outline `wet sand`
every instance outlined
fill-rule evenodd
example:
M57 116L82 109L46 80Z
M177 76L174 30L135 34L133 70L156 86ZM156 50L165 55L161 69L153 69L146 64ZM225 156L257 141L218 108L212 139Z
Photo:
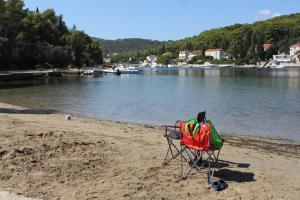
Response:
M257 137L230 135L224 136L225 142L220 155L222 169L216 173L216 179L220 178L228 182L229 187L223 191L217 192L208 189L205 169L198 175L194 170L186 180L179 180L180 167L179 160L173 161L167 166L161 165L167 149L167 144L163 135L164 129L159 127L104 121L86 118L74 117L69 122L65 118L65 114L58 113L48 110L34 110L6 104L0 103L0 191L10 192L32 198L47 199L300 199L300 175L299 171L300 145L292 141Z

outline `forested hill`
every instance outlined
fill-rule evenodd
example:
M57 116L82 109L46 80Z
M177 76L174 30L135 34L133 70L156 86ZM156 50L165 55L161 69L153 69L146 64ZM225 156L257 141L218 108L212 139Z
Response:
M99 42L93 40L86 34L82 31L78 31L74 26L71 30L66 26L62 16L57 16L52 8L41 12L39 10L31 11L24 8L24 2L21 0L0 0L0 70L17 69L32 69L44 67L65 67L69 65L73 65L79 67L100 64L102 63L102 53Z
M180 50L191 50L196 49L205 50L209 48L222 48L229 54L231 59L238 63L254 63L258 60L264 60L270 58L271 56L279 51L288 53L290 45L300 41L300 13L277 17L271 19L250 24L237 24L230 26L205 31L196 36L183 39L165 46L166 51L172 52L174 59ZM270 49L264 53L263 46L264 43L271 43L272 45ZM157 55L162 50L157 49Z
M96 38L92 38L99 41L100 41L101 45L103 51L107 53L117 52L122 53L122 52L139 51L152 48L156 48L161 46L164 44L170 43L173 41L162 41L152 40L137 38L120 39L116 40L108 40Z

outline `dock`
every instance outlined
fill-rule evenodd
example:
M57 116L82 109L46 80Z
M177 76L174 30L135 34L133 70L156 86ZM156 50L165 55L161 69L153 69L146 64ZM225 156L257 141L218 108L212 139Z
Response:
M1 71L0 74L0 82L6 82L20 80L34 80L49 77L57 77L61 76L61 73L54 70L19 70L15 71Z
M28 80L34 80L48 78L61 77L67 75L65 76L72 75L83 75L88 70L92 70L92 73L88 75L100 75L104 72L99 68L82 68L80 69L57 69L37 70L26 70L6 71L0 71L0 83L3 82L17 81Z

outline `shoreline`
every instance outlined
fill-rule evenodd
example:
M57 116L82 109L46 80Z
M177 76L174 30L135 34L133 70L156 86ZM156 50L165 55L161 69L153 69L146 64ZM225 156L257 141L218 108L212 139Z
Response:
M9 105L25 109L31 109L37 112L40 112L46 114L55 114L70 115L73 117L85 119L90 119L95 121L106 122L121 124L130 124L138 126L150 127L155 128L161 128L167 125L174 125L172 124L166 124L160 125L143 123L126 121L117 120L109 119L105 119L97 117L90 116L82 114L74 113L68 112L70 113L65 113L61 111L53 109L48 109L46 108L44 109L33 107L32 108L20 105L16 105L10 104L3 102L0 101L0 105L3 104ZM251 133L247 133L227 132L221 132L219 133L227 137L240 137L253 138L257 138L269 140L279 141L283 143L294 144L299 144L300 146L300 140L286 138L278 136L279 137L274 137L266 135L256 135Z
M241 199L251 199L255 198L266 199L300 199L300 175L298 171L300 164L300 145L292 142L275 139L248 136L224 135L225 143L220 155L224 167L216 174L216 178L222 178L228 182L229 188L221 192L216 192L208 190L204 171L201 176L193 172L186 181L179 181L178 176L180 171L179 160L172 162L167 166L163 166L162 162L167 149L167 144L163 135L164 129L156 126L107 121L75 116L69 121L65 119L65 113L49 113L34 109L28 109L23 107L0 103L0 191L6 191L32 198L47 199L170 199L178 198L188 199Z
M61 111L53 109L50 109L32 108L20 105L16 105L10 104L3 102L0 101L0 105L5 104L25 109L31 109L37 112L40 112L46 114L55 114L70 115L73 117L85 119L90 119L95 121L106 122L121 124L130 124L138 126L150 127L155 128L161 128L167 125L173 125L171 124L166 124L160 125L143 123L135 122L124 121L109 119L105 119L97 117L90 116L82 114L74 113L65 113ZM299 144L300 146L300 140L291 139L287 138L279 137L274 137L266 135L256 135L251 133L247 133L227 132L221 132L219 133L227 137L240 137L253 138L257 138L269 140L280 141L283 143L294 144Z

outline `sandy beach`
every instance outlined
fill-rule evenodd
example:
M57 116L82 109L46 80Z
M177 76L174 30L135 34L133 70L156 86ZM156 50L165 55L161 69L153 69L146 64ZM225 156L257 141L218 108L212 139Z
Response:
M9 192L31 198L48 199L203 199L300 199L300 153L300 144L292 141L257 137L230 135L224 136L225 142L220 157L223 168L216 173L216 179L222 179L228 182L229 187L221 192L216 192L207 188L207 181L205 172L201 175L194 172L185 180L179 180L180 167L179 160L171 162L167 167L162 164L167 148L167 144L163 135L164 129L160 127L104 121L89 118L73 117L69 122L65 118L65 114L44 110L34 110L6 104L0 102L0 191Z

